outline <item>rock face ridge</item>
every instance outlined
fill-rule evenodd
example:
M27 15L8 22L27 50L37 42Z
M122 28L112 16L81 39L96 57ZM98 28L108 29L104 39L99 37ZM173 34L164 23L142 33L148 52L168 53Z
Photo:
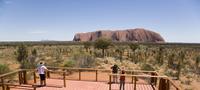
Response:
M74 37L73 41L94 41L99 38L102 37L110 39L113 41L122 41L120 42L126 41L143 42L165 42L165 41L161 35L155 32L141 28L135 28L137 29L133 29L119 30L114 31L108 30L102 30L93 32L81 33L77 33Z

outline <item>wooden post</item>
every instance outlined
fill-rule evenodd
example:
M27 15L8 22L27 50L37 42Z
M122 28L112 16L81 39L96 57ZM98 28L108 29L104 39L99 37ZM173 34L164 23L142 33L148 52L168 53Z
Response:
M111 75L109 75L109 90L111 90L111 83L112 85L111 79Z
M96 71L96 81L98 81L98 70L94 70Z
M2 90L5 90L4 80L2 76L1 78L2 88Z
M33 85L33 90L36 90L37 86L35 85Z
M176 88L176 89L177 90L182 90L177 87Z
M6 85L6 90L10 90L10 89L9 85Z
M20 75L21 73L21 84L24 84L23 73L23 71L21 71Z
M51 72L47 71L47 78L50 78L50 73Z
M168 79L166 79L166 90L170 90L170 83Z
M154 80L154 84L156 88L157 84L158 78L155 77ZM154 76L158 76L157 73L153 73Z
M150 80L150 84L152 85L156 84L155 83L154 79L155 81L154 77L151 77ZM155 76L154 73L151 73L151 76Z
M81 70L79 68L79 80L81 80Z
M66 86L66 73L64 72L63 74L64 86L65 88Z
M151 77L150 80L151 80L151 84L156 86L157 82L157 78L155 77ZM157 76L156 73L152 72L151 75L152 76Z
M23 79L24 83L22 84L27 84L27 76L26 75L27 73L24 69L23 74Z
M21 86L22 82L22 78L21 71L19 71L18 74L19 83Z
M37 83L36 76L35 70L33 73L34 77L34 83Z
M134 79L134 90L136 90L136 81L137 81L135 76Z
M132 75L132 77L132 83L133 85L133 81L134 79ZM132 70L131 74L133 75L134 73Z
M48 78L48 71L45 70L44 74L45 72L45 77Z

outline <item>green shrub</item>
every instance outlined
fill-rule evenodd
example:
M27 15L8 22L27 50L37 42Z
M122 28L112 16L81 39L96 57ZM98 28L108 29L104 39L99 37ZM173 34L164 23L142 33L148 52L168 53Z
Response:
M17 52L17 59L19 62L23 62L23 61L27 60L28 55L28 51L26 46L23 44L19 46Z
M152 71L156 70L149 64L142 64L141 69L143 70Z
M195 61L196 70L197 69L198 69L200 62L200 56L198 56Z
M21 64L20 68L25 69L35 69L37 65L36 66L36 62L24 61L19 64Z
M7 65L3 64L0 64L0 74L2 74L6 73L10 71L10 69Z
M89 68L87 67L93 67L95 63L94 57L91 55L87 53L82 53L78 52L76 53L72 56L72 60L75 60L76 61L76 65L75 66L83 68L87 68L85 67Z
M74 67L75 65L75 61L73 60L69 60L65 62L64 63L64 67Z
M38 54L36 49L34 49L33 48L32 53L33 56L37 56Z
M177 73L176 72L176 71L169 69L167 69L164 73L165 75L175 78Z

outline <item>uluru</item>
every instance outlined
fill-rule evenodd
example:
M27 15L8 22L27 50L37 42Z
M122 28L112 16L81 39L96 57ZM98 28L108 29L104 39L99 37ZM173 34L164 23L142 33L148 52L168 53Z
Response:
M95 41L97 39L102 37L105 38L111 39L113 41L117 41L124 42L128 41L139 42L165 42L164 38L158 33L157 32L153 32L153 31L141 28L137 28L133 29L119 30L100 30L92 32L80 33L75 34L73 41Z

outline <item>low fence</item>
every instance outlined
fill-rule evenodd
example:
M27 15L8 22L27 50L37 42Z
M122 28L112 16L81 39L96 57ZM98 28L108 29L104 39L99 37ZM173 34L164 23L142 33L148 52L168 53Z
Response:
M137 90L136 86L138 85L137 80L138 82L138 78L147 78L151 81L148 83L152 86L153 90L158 90L156 89L161 90L180 90L182 89L169 78L167 76L163 76L147 75L135 75L119 74L110 74L109 77L109 90L113 89L112 88L112 83L111 79L113 76L117 76L119 77L121 76L130 77L134 79L134 82L132 82L134 87L134 90ZM157 86L158 81L159 81L159 85Z
M18 70L4 74L0 75L1 83L0 84L2 88L2 90L10 90L10 87L8 86L20 86L22 84L28 84L27 77L27 71L22 69L20 69ZM11 76L13 79L15 79L17 75L18 79L17 77L18 80L13 80L16 82L15 83L11 82L10 81Z
M111 79L113 75L115 75L122 76L119 74L111 74L111 70L109 69L101 69L83 68L73 68L55 67L48 67L49 71L46 72L47 79L48 78L53 78L62 79L63 81L63 86L66 87L66 80L84 80L89 81L104 82L108 82L109 86L109 90L111 90ZM36 90L37 86L37 79L36 70L30 69L20 69L15 71L1 75L0 76L1 82L0 84L2 88L2 90L9 90L10 88L10 86L19 86L22 84L26 84L31 85L34 90ZM159 88L162 83L157 86L158 82L161 78L166 80L171 84L169 85L175 87L176 90L181 90L172 80L165 76L159 76L157 72L153 71L149 71L133 70L126 70L126 77L127 83L133 83L135 87L137 83L138 84L140 83L138 82L137 82L137 78L149 78L149 83L147 84L151 84L153 89L156 85L159 90L164 90ZM5 80L8 80L9 75L10 76L15 76L18 80L15 81L15 83L10 83ZM29 83L27 77L34 77L30 79L33 80L33 83ZM136 90L136 89L137 88L133 89ZM88 76L89 75L91 76ZM87 78L88 77L90 78Z
M82 80L89 81L108 82L109 80L110 79L106 76L109 76L109 73L110 75L112 70L110 69L101 69L85 68L72 68L56 67L48 67L48 69L56 71L62 71L66 72L66 76L67 74L68 76L69 77L71 78L67 78L69 80ZM149 71L135 70L125 70L126 73L130 75L130 74L133 75L139 75L143 74L148 75L157 75L157 72L153 71ZM86 78L84 77L87 73L87 77L89 72L90 78ZM51 77L52 79L51 75L47 73L47 77ZM132 80L128 81L130 82L133 82L133 77ZM72 77L70 77L70 76L74 76Z

